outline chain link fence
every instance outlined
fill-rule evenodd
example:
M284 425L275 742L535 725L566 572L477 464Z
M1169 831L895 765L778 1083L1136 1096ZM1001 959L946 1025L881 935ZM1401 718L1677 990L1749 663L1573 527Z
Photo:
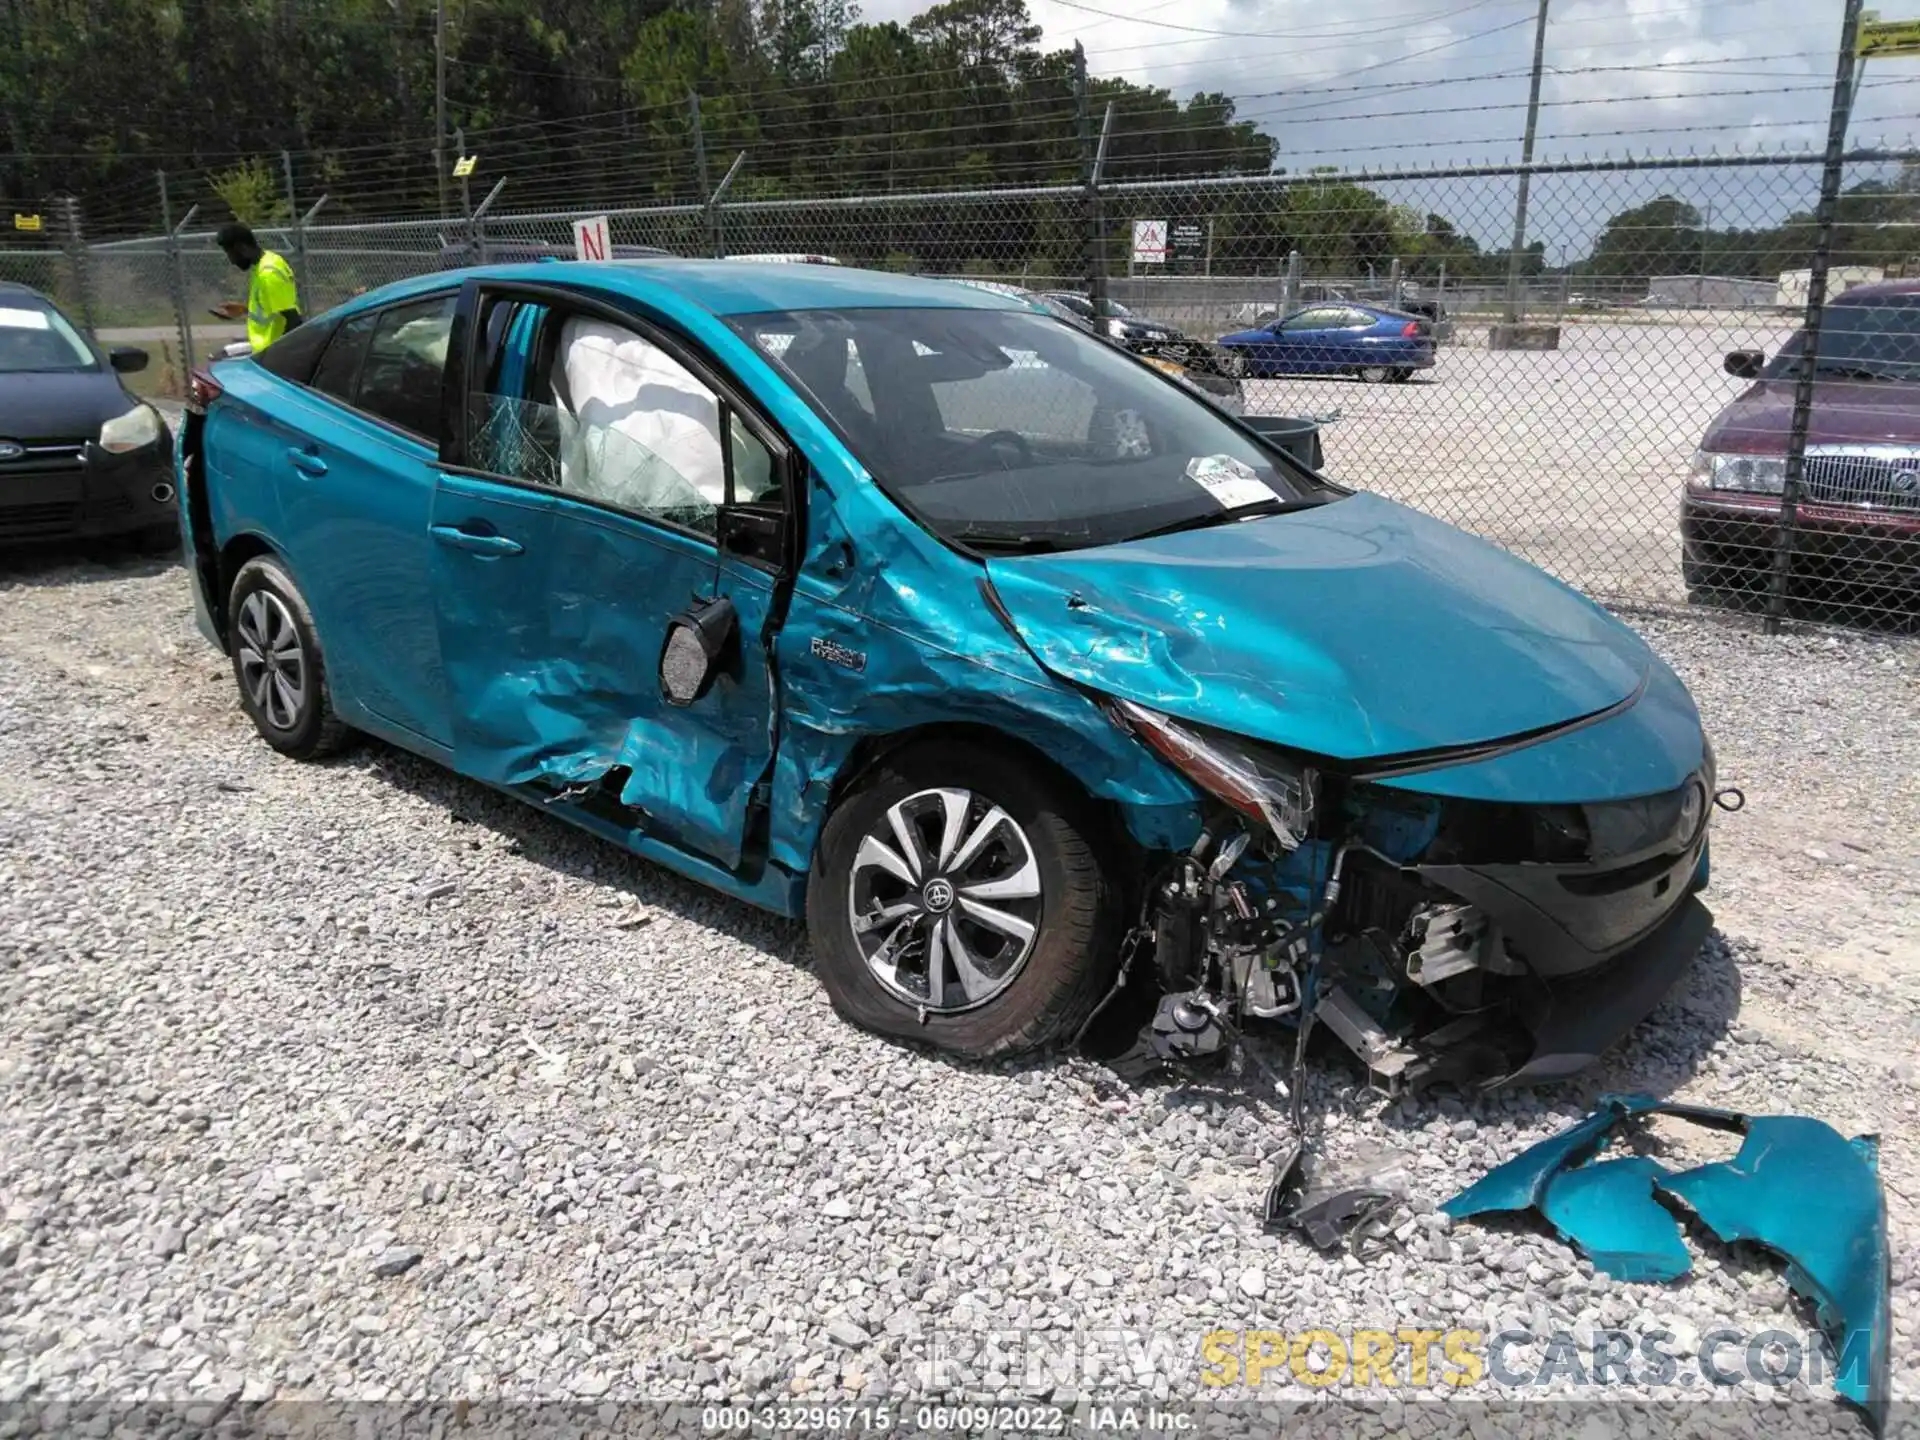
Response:
M980 279L1085 298L1125 345L1176 350L1235 376L1247 413L1321 417L1328 471L1486 536L1600 600L1753 609L1846 623L1910 626L1920 601L1920 151L1853 152L1845 191L1826 233L1817 222L1821 157L1715 156L1035 187L787 199L746 198L609 211L615 257L653 248L683 255L815 252L872 269ZM0 273L46 288L108 335L153 338L188 358L240 333L208 312L243 288L204 228L64 250L0 250ZM572 255L572 222L594 210L513 213L498 191L456 218L342 225L301 221L259 228L294 264L307 308L316 312L396 279L477 263ZM1832 283L1797 495L1786 505L1798 339L1808 317L1809 272L1824 258ZM1523 174L1532 192L1526 244L1505 243Z

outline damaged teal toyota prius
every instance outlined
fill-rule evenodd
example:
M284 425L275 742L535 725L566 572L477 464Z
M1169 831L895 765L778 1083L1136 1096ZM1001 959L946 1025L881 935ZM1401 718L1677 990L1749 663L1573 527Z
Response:
M354 300L262 352L199 373L179 443L179 487L202 628L231 658L242 704L268 745L306 759L363 730L539 804L644 858L809 925L819 974L840 1013L871 1030L985 1057L1073 1039L1126 979L1156 975L1164 997L1143 1043L1173 1061L1220 1052L1250 1017L1326 1026L1382 1085L1535 1081L1577 1071L1651 1011L1702 942L1713 758L1686 689L1630 628L1537 569L1429 517L1304 469L1258 419L1235 420L1145 363L1013 299L952 283L829 268L652 259L484 268L408 281Z

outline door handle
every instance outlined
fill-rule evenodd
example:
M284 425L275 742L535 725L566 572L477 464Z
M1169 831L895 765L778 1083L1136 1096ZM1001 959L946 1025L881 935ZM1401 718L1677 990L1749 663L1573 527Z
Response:
M429 531L437 542L450 547L481 555L492 556L510 556L522 554L525 547L510 538L496 534L471 532L452 525L433 525Z
M296 470L308 476L317 477L326 474L328 467L326 461L315 451L292 446L287 452L288 458Z

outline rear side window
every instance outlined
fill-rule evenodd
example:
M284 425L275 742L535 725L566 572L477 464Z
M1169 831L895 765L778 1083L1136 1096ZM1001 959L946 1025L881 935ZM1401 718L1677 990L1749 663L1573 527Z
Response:
M442 382L456 301L454 292L391 308L380 312L356 386L356 407L437 445L442 433L441 412Z
M345 403L354 404L355 389L368 342L378 318L377 314L356 315L339 326L322 353L312 375L311 383L314 388Z
M313 378L317 362L331 337L334 326L328 322L308 322L289 332L255 358L262 367L282 378L300 384L309 384Z

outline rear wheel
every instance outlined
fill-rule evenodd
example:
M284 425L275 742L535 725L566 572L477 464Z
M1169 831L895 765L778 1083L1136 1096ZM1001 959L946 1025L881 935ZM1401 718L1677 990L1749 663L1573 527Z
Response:
M1399 367L1392 370L1390 377L1392 383L1400 384L1409 383L1414 373L1413 368Z
M1356 372L1358 378L1364 382L1374 384L1384 383L1393 377L1393 372L1389 367L1381 366L1368 366L1359 368Z
M1017 1053L1072 1038L1109 986L1115 962L1115 894L1095 848L1090 803L1049 776L971 743L911 749L885 761L829 816L808 887L808 921L819 974L837 1011L863 1028L978 1058Z
M320 758L341 748L353 733L334 714L328 692L324 659L310 612L294 581L276 558L263 555L247 562L236 576L230 592L230 654L243 708L264 740L279 752L301 760Z
M1749 607L1767 587L1771 578L1770 570L1731 561L1720 551L1708 549L1700 552L1682 552L1682 576L1689 604L1705 607L1743 609Z

